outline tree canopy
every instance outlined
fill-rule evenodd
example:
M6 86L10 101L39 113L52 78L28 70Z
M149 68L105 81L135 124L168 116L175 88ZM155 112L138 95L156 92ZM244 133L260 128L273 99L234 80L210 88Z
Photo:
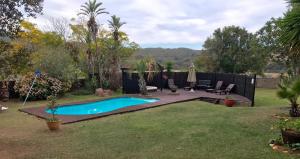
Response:
M43 0L1 0L0 3L0 37L5 38L11 37L15 37L16 35L20 30L20 24L24 17L25 16L30 17L34 17L42 12L43 6L42 7Z
M287 12L283 18L280 22L280 26L282 30L281 39L281 40L285 45L289 46L290 50L299 57L300 55L300 0L288 0L289 5L290 3L290 8Z
M229 26L222 29L219 28L215 30L212 36L207 39L203 45L204 49L203 48L204 53L198 58L206 59L205 61L201 60L202 62L202 66L208 71L222 72L233 73L243 73L250 72L261 73L264 67L265 63L265 55L261 53L261 48L255 36L247 31L246 29L235 26Z

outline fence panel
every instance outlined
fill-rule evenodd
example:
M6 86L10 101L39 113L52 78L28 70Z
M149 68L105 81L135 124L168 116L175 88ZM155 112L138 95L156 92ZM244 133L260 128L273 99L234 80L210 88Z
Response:
M237 94L245 96L245 92L246 76L244 75L235 75L234 80L234 84L236 85L235 88L235 93L237 93Z
M222 89L224 89L230 84L234 84L234 74L228 74L220 73L216 73L216 82L219 81L223 81L223 84Z
M256 75L252 76L242 75L233 74L217 73L205 73L197 72L196 74L197 80L211 80L213 85L215 85L217 81L223 81L224 85L222 89L224 89L230 84L235 84L236 86L232 92L247 98L252 101L252 105L254 105L255 87L256 79ZM123 78L123 92L128 94L135 93L139 93L138 79L139 79L137 73L131 73L131 78L127 72L122 72ZM182 88L189 85L187 81L188 72L175 72L171 75L176 85L180 88ZM152 80L145 80L147 81L147 85L155 86L159 88L163 85L163 88L168 88L167 83L167 79L163 79L160 73L156 73L158 74L155 74ZM147 79L146 73L145 75L145 79Z
M124 72L123 71L122 76L123 92L127 94L132 94L139 93L138 78L139 80L138 74L134 73L131 73L131 75L128 74L130 73Z

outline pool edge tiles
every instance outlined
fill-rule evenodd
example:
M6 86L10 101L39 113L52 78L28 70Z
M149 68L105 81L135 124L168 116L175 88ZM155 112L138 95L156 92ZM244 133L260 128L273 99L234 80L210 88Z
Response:
M157 102L160 99L156 98L147 98L127 97L123 97L111 98L97 101L81 103L79 104L73 104L59 105L56 111L55 112L56 115L73 116L88 115L95 115L105 113L107 113L121 109L134 106L143 105ZM51 112L48 108L44 111L49 114L51 114Z

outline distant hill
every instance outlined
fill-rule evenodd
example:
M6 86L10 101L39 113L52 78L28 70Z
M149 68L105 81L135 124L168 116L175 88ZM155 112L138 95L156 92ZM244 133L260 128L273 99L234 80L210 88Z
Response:
M155 58L159 63L164 64L167 62L173 62L174 66L173 67L178 69L179 68L185 68L189 66L191 59L193 62L195 58L200 54L200 50L195 50L184 48L169 49L159 48L142 48L144 49L139 49L134 55L136 59L139 59L144 57L151 56Z

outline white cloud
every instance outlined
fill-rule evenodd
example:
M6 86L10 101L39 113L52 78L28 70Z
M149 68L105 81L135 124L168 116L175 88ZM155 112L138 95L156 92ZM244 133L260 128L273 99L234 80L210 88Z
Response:
M131 39L143 46L173 46L182 47L187 46L196 48L200 48L206 38L213 33L216 28L232 25L238 25L244 27L250 31L254 32L265 24L264 23L272 17L279 17L286 9L286 4L284 0L229 0L225 1L217 0L134 0L102 0L104 7L111 13L121 17L122 20L127 22L123 30L128 33ZM44 15L40 16L36 19L29 19L41 27L45 24L47 16L58 17L65 17L69 19L76 17L81 5L86 1L78 0L50 0L44 2ZM109 16L105 15L99 19L101 23L105 23Z

